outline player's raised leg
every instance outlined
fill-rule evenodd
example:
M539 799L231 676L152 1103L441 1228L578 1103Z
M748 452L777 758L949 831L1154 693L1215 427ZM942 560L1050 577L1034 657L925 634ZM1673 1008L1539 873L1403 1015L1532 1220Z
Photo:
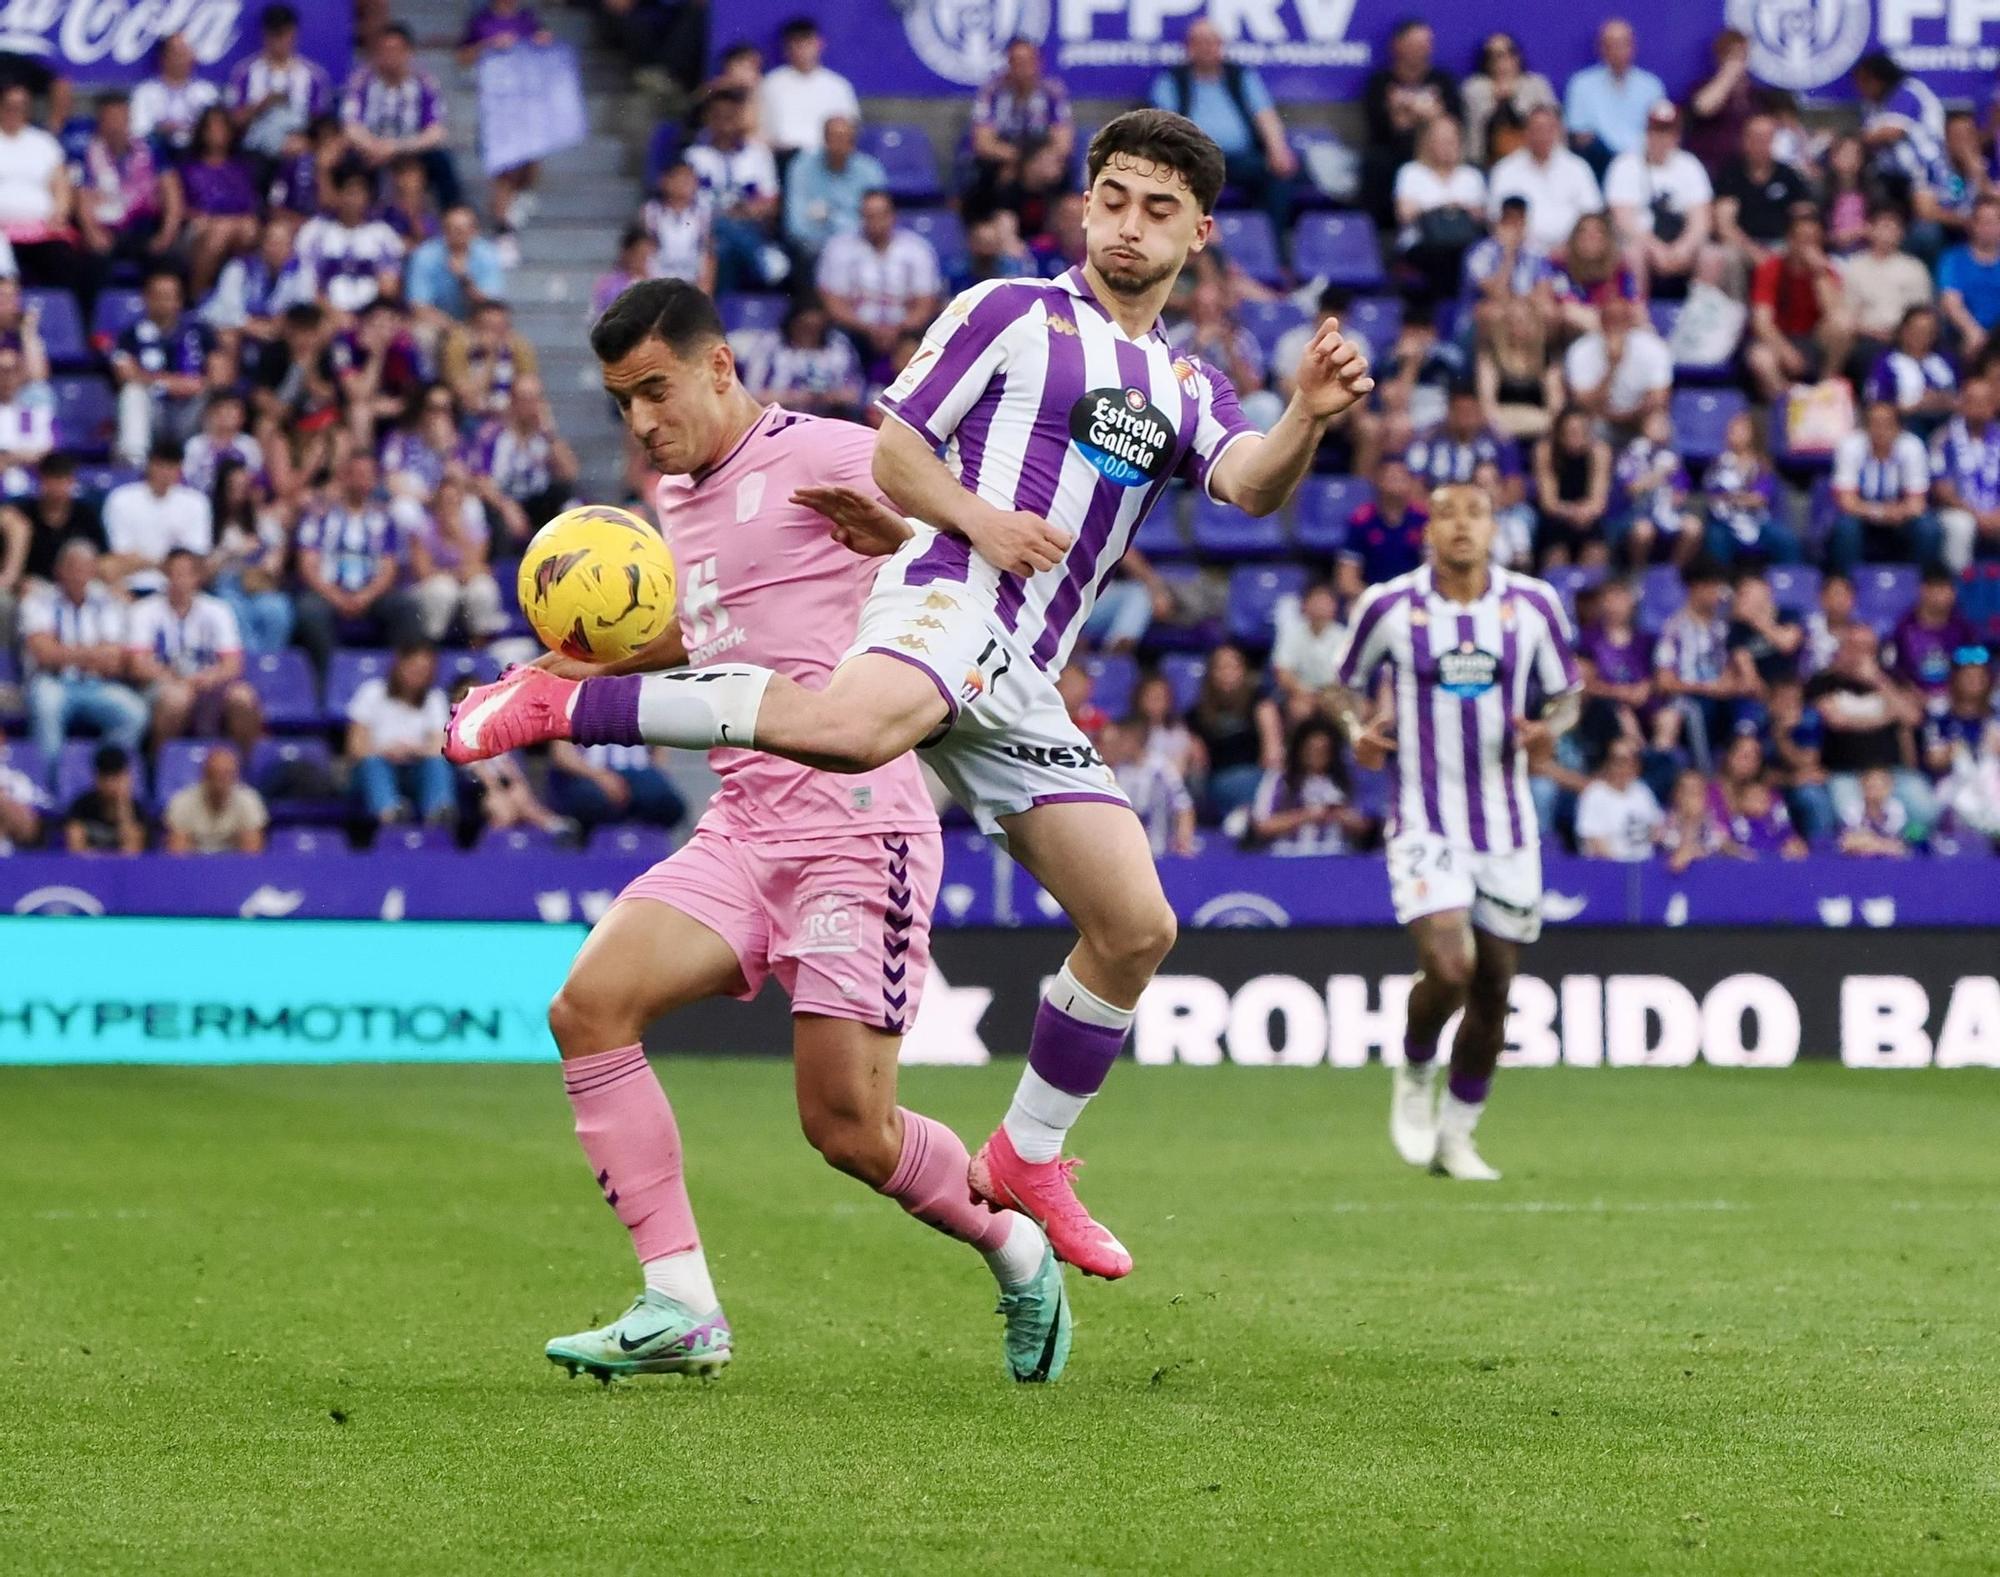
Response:
M1438 1104L1435 1170L1459 1181L1497 1181L1501 1175L1480 1156L1473 1142L1474 1131L1483 1110L1504 1043L1509 994L1518 963L1518 945L1476 927L1472 929L1476 957L1464 1004L1464 1014L1454 1039L1445 1091Z
M1439 1139L1437 1052L1439 1038L1450 1017L1464 1005L1475 974L1476 948L1468 910L1455 909L1414 919L1409 928L1417 949L1420 973L1408 1000L1403 1064L1393 1074L1390 1126L1392 1141L1403 1159L1413 1166L1430 1167L1437 1159Z
M802 1014L794 1019L795 1084L801 1125L809 1142L830 1164L890 1198L918 1221L979 1251L994 1276L1000 1292L998 1312L1005 1316L1004 1347L1010 1373L1020 1382L1053 1382L1067 1366L1073 1323L1059 1264L1042 1231L1026 1216L970 1199L965 1185L969 1154L957 1134L940 1122L898 1105L896 1089L900 1035L848 1019Z
M671 1106L639 1043L644 1026L663 1014L709 996L740 993L746 988L736 954L719 934L666 904L639 901L617 904L588 937L549 1013L578 1135L598 1185L630 1236L644 1276L644 1290L626 1313L607 1327L551 1340L546 1350L552 1362L605 1379L636 1373L714 1374L731 1359L731 1334L710 1277L684 1181L682 1142Z
M1087 1273L1113 1280L1130 1272L1132 1258L1113 1234L1093 1219L1075 1195L1071 1174L1076 1164L1061 1159L1066 1136L1106 1080L1122 1049L1139 997L1175 941L1177 922L1161 888L1144 830L1128 806L1099 801L1044 804L1002 820L1010 851L1064 909L1079 930L1079 941L1039 1005L1026 1067L1002 1124L977 1155L970 1176L975 1191L992 1203L1017 1205L1042 1224L1060 1256Z

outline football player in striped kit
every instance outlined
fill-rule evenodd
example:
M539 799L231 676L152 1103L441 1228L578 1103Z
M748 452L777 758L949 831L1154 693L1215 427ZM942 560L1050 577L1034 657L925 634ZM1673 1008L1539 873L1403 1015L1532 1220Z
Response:
M888 554L845 660L821 692L745 663L646 676L634 724L636 738L683 748L750 747L837 772L865 772L918 747L962 804L1044 886L1079 928L1079 942L1040 1003L1025 1072L1004 1121L971 1163L969 1185L983 1201L1021 1210L1043 1226L1059 1256L1107 1280L1130 1272L1131 1255L1077 1200L1063 1140L1118 1059L1140 994L1174 941L1176 923L1153 864L1146 834L1100 755L1070 720L1054 685L1086 619L1145 515L1176 477L1257 516L1282 508L1306 473L1329 423L1373 389L1366 361L1329 321L1306 348L1290 405L1267 434L1250 427L1225 376L1169 346L1159 316L1187 259L1210 241L1225 170L1220 149L1188 119L1159 110L1136 110L1108 123L1090 145L1086 262L1056 280L987 281L954 300L880 404L887 417L874 454L873 480L911 525L854 488L819 488L808 497L852 540ZM462 703L448 749L455 760L475 759L542 738L597 710L537 668L504 678L505 699L477 690Z
M1398 763L1387 851L1394 912L1415 940L1421 973L1409 999L1403 1061L1394 1071L1390 1137L1404 1160L1461 1180L1497 1181L1472 1140L1503 1046L1508 997L1520 949L1539 937L1542 888L1537 819L1529 788L1529 769L1578 718L1582 682L1561 600L1547 583L1493 566L1494 509L1488 493L1473 484L1448 484L1432 492L1427 564L1368 590L1356 606L1352 638L1337 675L1344 702L1343 721L1361 766L1379 769L1393 752ZM1443 1091L1439 1091L1436 1059L1441 1031L1462 1007ZM1391 698L1377 708L1372 699L1385 669Z

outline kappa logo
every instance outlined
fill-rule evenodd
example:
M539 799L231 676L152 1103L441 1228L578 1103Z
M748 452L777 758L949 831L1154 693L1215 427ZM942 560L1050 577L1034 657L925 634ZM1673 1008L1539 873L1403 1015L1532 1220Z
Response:
M928 615L926 615L913 621L913 627L938 631L944 631L947 627L942 621Z
M1064 317L1052 315L1047 320L1047 326L1050 333L1080 338L1080 330L1074 322Z
M934 610L955 609L959 606L954 599L942 592L932 591L922 604L924 608Z
M928 642L916 636L906 634L895 637L892 643L911 651L928 652Z

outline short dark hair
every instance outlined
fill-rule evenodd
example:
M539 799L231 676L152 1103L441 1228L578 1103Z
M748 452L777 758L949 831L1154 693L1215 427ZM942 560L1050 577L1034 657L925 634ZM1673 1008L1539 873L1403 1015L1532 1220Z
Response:
M74 454L61 451L51 451L42 458L36 468L37 474L43 478L68 476L73 477L78 473L79 463Z
M100 93L95 100L95 106L98 113L103 113L106 109L119 105L130 106L130 93L122 89L114 88Z
M1925 585L1948 584L1956 587L1958 580L1957 574L1943 563L1933 562L1924 567L1920 577L1920 583Z
M1862 56L1853 69L1857 81L1872 80L1887 89L1893 89L1904 80L1905 72L1887 52L1874 51Z
M168 551L163 560L163 566L170 567L178 560L199 561L199 556L191 549L184 546L175 546Z
M95 776L100 777L112 776L129 770L131 766L131 756L124 747L114 744L106 744L98 747L93 756L92 764Z
M608 365L622 360L649 339L658 339L678 356L686 356L725 339L722 322L712 299L697 287L679 279L644 280L627 288L594 324L590 332L590 344L599 361Z
M399 22L390 22L379 30L377 39L391 36L399 38L406 46L414 47L414 37L409 27Z
M299 25L299 18L296 10L289 4L278 3L266 6L260 14L260 32L266 37L290 31L296 31Z
M1899 223L1907 223L1907 218L1902 208L1897 203L1886 201L1877 201L1868 207L1866 217L1869 223L1884 217L1894 218Z
M1086 185L1093 185L1111 157L1122 155L1155 163L1178 173L1187 183L1202 214L1212 213L1225 181L1224 157L1218 145L1190 119L1169 111L1147 108L1129 111L1111 120L1093 138L1088 149Z
M1726 583L1726 575L1721 565L1715 559L1700 553L1682 568L1681 577L1683 585L1690 588L1700 585L1720 585Z
M165 279L184 287L184 280L178 269L168 264L158 264L148 269L142 280L142 290L159 280Z
M780 41L787 44L796 39L808 36L818 36L822 33L819 24L810 16L798 15L787 20L780 26L778 34Z
M171 464L178 468L183 462L183 451L181 445L170 439L155 440L147 452L147 464Z
M343 164L336 173L333 183L336 191L344 192L357 183L368 189L372 195L373 184L367 172L358 165Z

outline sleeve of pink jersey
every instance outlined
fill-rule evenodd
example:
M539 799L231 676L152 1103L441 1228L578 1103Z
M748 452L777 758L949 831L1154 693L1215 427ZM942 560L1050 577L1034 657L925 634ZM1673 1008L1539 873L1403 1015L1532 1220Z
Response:
M1006 362L1006 331L1020 319L1024 303L1033 303L1034 293L1011 287L1007 281L989 281L959 295L933 323L909 364L878 400L878 407L915 430L936 448L943 445Z
M1235 390L1226 375L1204 363L1190 358L1197 402L1197 423L1192 443L1180 466L1180 477L1214 497L1210 482L1215 466L1233 443L1258 431L1242 414Z

